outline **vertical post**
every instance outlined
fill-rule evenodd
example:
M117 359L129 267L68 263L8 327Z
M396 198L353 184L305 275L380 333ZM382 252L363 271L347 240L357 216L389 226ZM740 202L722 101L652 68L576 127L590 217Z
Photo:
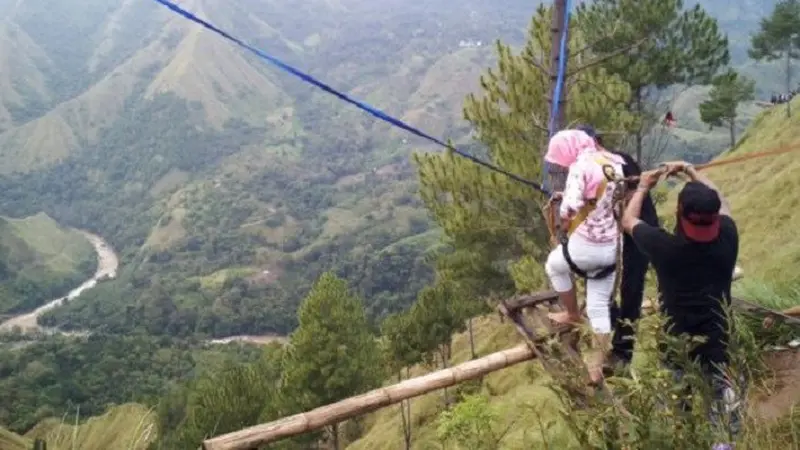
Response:
M558 71L560 60L560 44L564 33L568 33L564 26L566 14L566 0L553 0L553 4L551 24L551 36L552 41L549 70L550 82L550 88L549 103L551 116L548 121L550 137L564 127L565 120L565 109L566 89L563 85L557 99L557 87ZM543 160L542 165L544 187L554 192L563 190L567 174L550 174L547 165ZM545 147L542 156L547 151ZM557 111L553 118L553 111ZM568 57L568 52L564 57ZM553 107L557 104L558 108Z
M786 95L788 96L787 107L787 118L791 118L791 103L792 99L791 94L792 89L791 86L791 61L793 46L793 42L796 37L796 34L792 34L789 39L789 45L786 54Z
M560 50L560 44L563 34L568 31L564 29L564 23L566 12L566 0L554 0L553 10L551 24L552 44L550 62L550 112L554 111L553 104L558 103L557 113L555 117L550 117L551 134L559 130L564 126L565 116L565 109L564 105L566 97L566 89L562 89L558 99L555 98L556 94L557 76L559 64Z

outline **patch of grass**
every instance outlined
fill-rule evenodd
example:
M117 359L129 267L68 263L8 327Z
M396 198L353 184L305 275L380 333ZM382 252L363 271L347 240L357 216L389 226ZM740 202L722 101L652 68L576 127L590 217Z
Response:
M20 313L34 309L50 299L66 294L68 290L75 287L93 274L97 266L97 257L92 245L83 234L75 230L62 227L44 213L22 219L0 218L0 311L8 313Z
M145 243L145 247L162 250L168 248L173 244L186 236L186 231L183 225L183 220L187 212L185 208L178 207L169 211L160 219L158 224L153 228Z
M155 436L155 415L152 410L138 404L131 403L113 407L103 415L90 418L82 423L75 423L83 419L78 416L65 416L61 419L49 419L42 422L25 434L25 438L32 440L37 438L44 439L47 443L48 449L59 450L106 450L110 449L131 450L145 450Z
M0 428L0 449L7 450L31 450L33 443L33 441L3 428Z
M29 270L44 269L60 273L71 273L77 271L82 263L95 257L94 249L87 239L78 232L61 226L43 212L33 216L21 219L5 219L6 223L5 232L0 237L0 242L9 248L8 261L21 263L19 270Z
M233 268L229 268L217 271L207 276L197 278L203 288L214 291L220 289L228 279L237 278L243 278L254 274L258 272L258 269L251 267L235 267Z

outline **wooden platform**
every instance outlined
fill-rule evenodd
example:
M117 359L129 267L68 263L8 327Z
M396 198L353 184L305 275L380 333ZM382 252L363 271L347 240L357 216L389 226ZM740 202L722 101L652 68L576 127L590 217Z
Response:
M542 340L554 340L563 345L568 357L578 357L577 346L578 340L571 326L554 324L548 317L549 313L564 311L558 302L558 294L554 291L545 291L529 295L520 296L501 302L497 308L502 317L511 321L525 341L542 361L543 365L548 363L549 358L544 358L546 350L542 348Z
M547 372L554 376L558 376L568 373L575 374L575 379L562 385L579 403L584 403L586 396L590 394L587 390L589 385L588 372L578 349L580 338L575 327L567 325L556 324L549 319L548 314L563 311L555 291L545 291L516 297L500 303L497 308L502 317L511 321L521 336Z

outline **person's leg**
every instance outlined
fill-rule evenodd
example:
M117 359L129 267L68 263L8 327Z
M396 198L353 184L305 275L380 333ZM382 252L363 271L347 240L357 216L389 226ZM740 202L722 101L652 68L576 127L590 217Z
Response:
M612 321L614 328L612 347L613 357L624 363L631 363L634 347L634 330L633 326L640 317L648 263L646 256L640 252L627 234L624 241L622 277L620 285L620 303L618 307L615 302L611 302Z
M737 391L737 387L727 371L728 357L727 353L728 347L727 342L729 334L721 329L726 325L721 324L708 333L706 342L698 347L697 356L705 374L710 382L712 398L709 413L709 420L715 426L725 431L731 439L741 430L741 399L744 398L743 393Z
M565 310L564 312L554 313L549 314L550 319L559 323L575 323L580 322L580 312L578 305L575 288L573 283L571 270L563 255L561 245L558 245L549 255L545 266L545 270L553 288L559 295L559 299Z
M587 362L591 381L596 383L603 379L603 367L605 360L605 356L611 345L611 322L609 305L615 284L616 271L608 277L601 279L588 279L587 284L587 313L593 332L593 347Z

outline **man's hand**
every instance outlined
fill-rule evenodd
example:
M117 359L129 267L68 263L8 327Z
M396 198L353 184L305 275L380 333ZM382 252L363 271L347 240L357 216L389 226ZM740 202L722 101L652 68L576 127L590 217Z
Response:
M670 162L666 162L661 165L666 172L667 175L675 175L679 173L685 173L692 166L690 163L683 161L672 161Z
M550 198L550 202L554 202L561 201L563 198L563 192L553 192Z
M640 176L639 186L648 188L646 189L650 189L658 183L659 179L665 172L662 168L643 172Z

